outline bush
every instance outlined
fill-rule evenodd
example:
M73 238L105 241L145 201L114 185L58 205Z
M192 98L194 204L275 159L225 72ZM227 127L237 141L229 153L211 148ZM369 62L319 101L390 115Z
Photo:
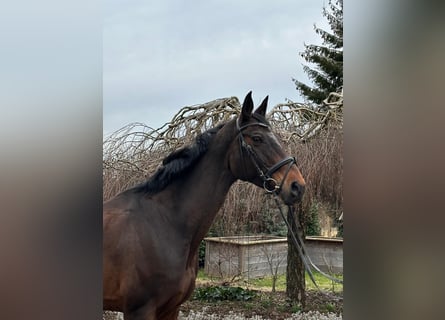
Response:
M310 207L308 216L306 222L306 235L309 236L316 236L320 235L321 231L320 223L318 214L319 204L315 202Z
M248 301L258 296L255 291L239 287L223 286L209 286L207 287L202 287L196 288L193 295L193 299L198 300L210 302L223 301Z
M202 240L199 246L198 251L198 264L199 268L204 268L205 264L205 260L206 242L203 240Z

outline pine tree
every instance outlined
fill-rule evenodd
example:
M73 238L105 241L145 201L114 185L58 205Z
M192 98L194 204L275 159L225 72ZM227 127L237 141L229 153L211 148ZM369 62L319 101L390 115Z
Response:
M323 30L314 25L314 30L323 40L323 45L305 45L305 50L299 54L307 62L317 67L313 68L304 64L303 69L315 86L311 87L296 79L292 79L296 85L296 89L302 94L307 102L311 102L317 105L321 104L323 100L327 98L330 92L338 92L343 85L343 0L329 0L328 5L329 8L323 7L323 14L327 19L331 29L332 33Z

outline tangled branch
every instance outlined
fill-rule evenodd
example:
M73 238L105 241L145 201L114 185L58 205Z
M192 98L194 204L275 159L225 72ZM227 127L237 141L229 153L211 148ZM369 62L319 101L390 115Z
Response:
M156 168L165 156L172 151L188 143L198 134L234 117L239 114L241 107L239 100L235 97L219 99L206 103L182 108L173 118L170 122L157 129L152 128L142 123L132 123L116 131L104 139L103 148L104 199L106 199L131 186L146 179ZM343 121L342 109L343 105L343 93L331 93L320 107L315 108L299 103L290 102L276 105L268 114L268 118L275 130L287 144L296 143L310 139L316 136L328 126L342 127Z

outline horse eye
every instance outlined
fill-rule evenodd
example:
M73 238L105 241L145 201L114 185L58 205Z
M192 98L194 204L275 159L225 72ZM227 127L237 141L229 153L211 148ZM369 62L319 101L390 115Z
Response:
M254 142L258 143L262 142L262 140L261 136L252 136L253 143Z

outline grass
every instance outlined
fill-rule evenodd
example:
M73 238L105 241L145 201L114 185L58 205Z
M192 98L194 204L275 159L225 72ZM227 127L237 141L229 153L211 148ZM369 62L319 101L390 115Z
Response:
M243 281L236 281L232 284L234 285L250 287L253 287L267 291L271 290L272 286L272 276L255 279L251 279L247 282ZM335 292L339 292L343 291L343 284L336 283L326 278L320 273L315 271L313 274L316 281L320 289L327 291ZM199 281L206 282L212 282L217 283L222 281L217 278L211 278L204 274L203 269L199 269L197 280ZM277 280L276 285L276 291L286 291L286 275L280 275ZM312 282L308 274L306 272L306 289L311 290L316 289L315 285ZM343 275L335 275L338 279L343 279Z
M325 277L320 273L315 271L313 273L315 280L321 290L327 290L335 292L339 292L343 291L343 284L339 283L337 283ZM315 285L312 282L307 272L305 276L306 280L306 288L309 289L316 289ZM334 275L337 279L343 280L343 275Z
M272 277L266 277L258 279L251 279L251 281L214 278L205 275L203 270L199 270L197 280L197 284L194 295L191 299L185 302L181 307L183 314L188 315L191 311L201 310L205 309L207 313L212 314L225 315L231 313L243 314L247 320L255 316L261 316L265 319L270 319L274 320L283 319L290 319L291 315L299 311L308 312L317 312L328 315L336 315L335 320L338 319L337 315L341 315L343 311L343 305L342 294L343 286L340 284L334 284L335 293L327 295L317 291L306 274L306 302L304 308L300 305L289 300L286 295L286 279L285 275L279 276L276 286L276 293L271 293ZM321 274L315 273L315 277L318 284L323 290L332 292L332 281L324 278ZM341 299L333 299L332 296L337 296ZM310 319L320 319L317 317Z
M200 280L210 281L213 280L204 273L204 268L203 270L202 268L198 270L198 272L197 279Z

